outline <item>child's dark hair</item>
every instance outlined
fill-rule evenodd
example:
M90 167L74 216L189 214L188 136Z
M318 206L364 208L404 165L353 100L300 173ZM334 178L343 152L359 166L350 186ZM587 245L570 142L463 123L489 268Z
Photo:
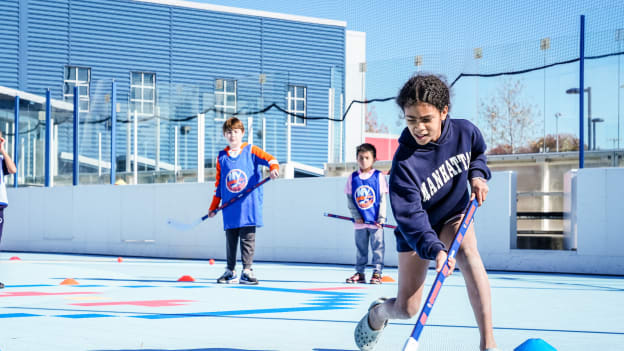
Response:
M376 150L375 146L369 143L364 143L356 147L356 157L361 152L371 152L373 156L373 159L376 159Z
M223 131L224 135L228 130L241 129L244 133L245 129L243 123L237 118L235 117L231 117L225 121L223 125Z
M395 101L401 109L421 103L428 103L432 105L441 112L446 105L450 108L450 95L449 88L443 77L430 74L416 74L409 79L402 87Z

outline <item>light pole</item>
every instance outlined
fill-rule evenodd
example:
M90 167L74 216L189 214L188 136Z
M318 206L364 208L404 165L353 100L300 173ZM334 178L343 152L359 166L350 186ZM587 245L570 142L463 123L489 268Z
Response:
M604 122L604 119L600 118L593 118L592 120L591 118L593 133L593 137L594 139L592 145L593 143L593 150L596 150L596 129L596 123L599 123Z
M587 120L588 136L588 150L592 150L592 145L591 138L592 140L591 125L591 86L590 88L589 86L582 91L587 92L588 98L588 116ZM579 94L580 92L578 88L571 88L567 90L566 91L567 94ZM581 149L584 145L580 145Z
M555 113L556 123L556 152L559 152L559 142L558 125L558 120L560 116L561 118L561 114L562 113L559 112Z

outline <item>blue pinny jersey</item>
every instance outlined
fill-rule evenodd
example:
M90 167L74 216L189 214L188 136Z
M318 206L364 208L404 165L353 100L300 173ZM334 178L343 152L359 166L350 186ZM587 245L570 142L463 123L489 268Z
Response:
M357 171L353 172L352 176L352 198L360 214L365 222L372 223L376 223L379 213L380 200L379 181L379 175L381 172L376 169L372 176L365 180L361 179Z
M254 162L255 157L251 151L251 146L248 145L243 148L238 156L234 157L229 156L226 150L219 151L218 159L221 169L220 177L221 191L221 198L224 204L248 188L252 187L260 181L261 175L258 162ZM263 190L260 186L245 198L235 202L222 210L225 230L249 226L255 226L259 227L263 226L262 211Z

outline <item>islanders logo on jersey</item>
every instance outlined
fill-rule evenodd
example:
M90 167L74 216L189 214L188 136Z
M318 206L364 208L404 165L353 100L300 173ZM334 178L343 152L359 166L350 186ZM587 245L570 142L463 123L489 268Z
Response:
M370 186L366 185L361 185L356 189L355 194L356 204L360 209L365 210L371 208L374 204L376 199L374 190Z
M248 179L246 173L239 169L231 169L226 176L225 181L226 179L226 186L229 191L233 193L238 193L245 189L248 183Z

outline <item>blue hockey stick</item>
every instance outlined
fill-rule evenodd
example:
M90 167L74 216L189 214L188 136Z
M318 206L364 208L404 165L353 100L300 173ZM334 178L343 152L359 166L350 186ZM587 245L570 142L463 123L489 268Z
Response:
M270 177L266 177L266 178L256 184L252 187L246 189L228 201L224 203L213 211L215 213L219 212L226 207L246 197L254 190L261 186L267 182L272 179ZM208 218L209 218L209 214L207 214L190 223L185 223L179 222L173 219L168 219L166 223L177 229L183 231L189 230L193 228L201 223Z
M454 258L462 242L468 228L474 219L474 215L478 206L478 202L474 198L464 212L464 216L461 224L451 245L447 259L444 264L442 270L438 273L422 309L419 315L415 326L402 351L417 351L419 345L418 341L434 303L449 271L448 262L449 258Z

